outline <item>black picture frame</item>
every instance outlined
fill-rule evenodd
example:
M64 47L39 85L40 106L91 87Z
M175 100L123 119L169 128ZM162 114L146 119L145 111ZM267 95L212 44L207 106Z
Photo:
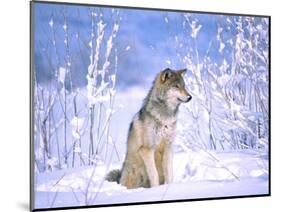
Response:
M151 8L137 7L127 6L94 4L82 3L56 2L54 1L30 1L30 68L30 105L29 109L30 117L30 180L30 211L66 210L64 209L81 209L90 208L105 207L126 206L137 205L154 204L167 203L184 202L195 201L218 200L228 199L245 198L266 197L271 196L271 16L267 15L246 14L218 12L204 11L181 10L162 8ZM268 147L268 193L264 194L258 194L238 196L225 196L205 198L185 199L168 200L154 201L135 202L107 204L91 205L64 207L40 208L35 208L34 191L34 157L35 159L34 152L34 94L34 60L35 62L34 53L34 8L34 4L38 4L36 3L45 4L62 5L81 6L102 8L121 9L137 10L152 11L157 11L178 12L183 13L219 15L234 16L238 16L259 17L268 19L268 78L268 113L269 117L268 122L268 140L269 138Z

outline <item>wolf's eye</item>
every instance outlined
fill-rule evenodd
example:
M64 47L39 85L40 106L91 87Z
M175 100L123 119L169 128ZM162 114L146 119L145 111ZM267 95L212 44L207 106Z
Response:
M176 88L180 88L180 85L179 84L175 84L174 87Z

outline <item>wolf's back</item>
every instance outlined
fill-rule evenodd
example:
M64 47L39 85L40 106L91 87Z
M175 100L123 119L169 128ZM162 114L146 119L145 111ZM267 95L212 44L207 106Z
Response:
M107 175L105 179L110 182L117 182L119 185L121 176L121 170L117 169L110 171Z

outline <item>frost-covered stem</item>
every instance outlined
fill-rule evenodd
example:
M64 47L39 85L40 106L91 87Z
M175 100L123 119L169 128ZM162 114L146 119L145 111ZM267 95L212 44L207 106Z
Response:
M91 174L91 175L88 181L85 191L85 205L88 205L89 203L89 190L90 186L93 181L94 173L95 175L96 166L94 166L92 171Z
M108 68L109 70L110 63L109 59L111 55L113 44L113 42L117 35L119 28L119 24L117 23L115 23L113 27L112 31L107 41L106 48L105 56L105 60L101 71L101 75L102 79L101 80L101 85L104 85L105 81L105 74L110 72L109 71ZM99 139L100 132L100 128L102 124L101 122L102 108L102 103L100 103L99 106L99 118L98 123L97 138ZM109 109L111 112L113 109L113 100L114 96L110 92ZM106 143L107 141L108 142L110 122L108 124L106 132L107 138ZM115 80L114 82L111 89L114 90L115 88ZM106 154L107 156L107 151L108 143L107 143L106 146ZM104 89L102 92L102 95L104 95ZM116 76L116 73L113 75ZM111 117L112 114L110 114L110 116ZM109 121L111 120L110 119L109 117ZM98 147L97 150L98 152Z
M101 72L102 80L101 84L104 84L105 76L106 71L108 74L109 70L110 62L109 60L111 53L113 45L113 41L116 37L119 29L119 24L117 23L115 23L112 30L111 35L109 37L107 41L105 57L105 61L102 68Z
M78 126L78 125L77 123L75 131L79 134L79 139L75 140L77 141L74 140L72 148L73 153L72 160L72 167L74 167L75 159L75 152L76 154L75 150L78 142L79 150L80 151L76 153L79 155L80 161L80 166L81 166L83 162L84 165L84 162L82 158L81 151L82 148L81 143L81 136L82 136L80 131L78 130L80 130ZM77 102L77 97L78 93L76 91L73 98L74 117L78 118L76 117L78 117ZM73 127L75 127L74 125Z
M79 146L80 150L79 154L80 158L80 167L83 163L84 165L84 162L82 158L82 151L81 153L82 149L82 144L81 139L82 139L80 134L79 141ZM77 108L76 97L75 95L74 100L75 115L76 114L75 116L78 116Z
M67 160L68 162L67 149L67 117L66 113L67 109L66 92L65 85L64 86L64 111L65 111L64 116L64 163L68 168L68 164Z
M50 109L47 120L48 120L48 142L49 156L51 157L52 154L51 149L51 118L52 108L50 108ZM49 96L49 100L48 104L50 105L51 103L51 99Z
M44 99L39 97L42 96L43 98L43 88L40 88L40 87L37 81L36 75L34 75L35 86L35 90L34 92L36 100L35 103L35 120L34 124L35 124L34 130L35 130L36 139L34 141L34 145L38 144L37 145L34 149L35 152L38 152L38 160L35 153L35 162L37 166L37 170L40 171L38 172L45 171L46 163L46 158L45 154L44 143L43 144L43 148L41 146L42 131L42 120L44 116L44 110L45 106L44 103ZM39 164L40 162L40 155L41 149L43 149L42 152L43 154L43 166L44 164L43 170L41 169Z
M99 21L97 25L97 32L96 45L95 52L93 47L94 43L94 29L95 23L94 18L94 14L92 11L91 16L91 36L90 47L91 51L90 56L90 64L88 68L88 78L92 79L92 81L90 81L93 91L89 94L93 95L95 93L95 89L97 84L96 80L98 73L98 66L100 51L101 44L104 36L104 29L106 25L104 24L102 20ZM88 79L88 83L89 85L89 81Z
M218 163L221 167L229 172L235 179L239 181L240 180L238 176L231 171L231 170L220 162L219 159L218 159L212 154L208 151L204 150L203 151Z
M70 52L70 47L69 43L70 45L69 36L69 27L66 16L65 11L63 13L64 19L64 23L63 27L64 31L64 42L66 53L66 76L69 76L70 91L71 91L73 86L72 87L72 82L71 69L70 71L71 67Z
M196 67L197 67L196 69L197 73L195 73L195 75L198 81L198 85L202 86L201 72L200 63L199 55L198 50L197 39L194 38L195 51L196 57Z
M102 125L102 109L103 103L98 103L97 112L98 115L97 118L98 116L97 121L97 127L96 140L99 140L100 134L100 129ZM96 153L94 154L98 154L99 148L98 150L98 146L97 144ZM103 94L104 90L103 92L102 90L102 96Z
M256 93L259 100L259 104L263 113L266 115L266 116L268 120L269 116L267 108L265 106L261 96L262 96L261 93L260 88L259 90L258 86L254 86L255 92Z
M108 145L109 139L110 133L109 135L110 129L110 123L112 122L110 122L112 115L113 114L110 114L108 125L106 129L106 144L104 145L106 145L105 149L106 147L105 154L105 158L107 158L108 150ZM114 98L114 96L110 95L110 101L109 105L110 103L110 108L113 108Z
M97 30L96 47L94 52L94 40L95 34L94 30L95 26L95 15L93 11L91 11L91 33L90 50L91 48L90 57L90 64L88 68L88 76L87 74L88 83L87 87L88 91L88 95L90 107L90 134L89 155L89 165L94 152L94 137L93 133L94 127L94 118L95 106L91 101L92 97L95 95L96 91L97 81L98 69L98 65L100 50L101 43L103 39L104 34L104 30L105 24L101 21L98 22Z
M95 154L98 154L100 144L105 133L107 128L108 128L108 127L110 120L110 116L108 116L105 122L103 127L99 138L98 139L96 149Z
M90 139L89 150L89 154L88 165L91 165L91 158L94 152L94 140L93 142L94 137L93 133L94 129L94 105L90 107Z
M42 136L44 147L44 165L45 163L44 167L45 165L44 169L46 172L47 168L46 158L49 159L49 154L47 137L46 126L46 121L48 120L44 119L42 122L41 130L42 134Z
M77 93L76 93L73 98L74 113L74 117L78 117L77 111L77 107L76 102ZM73 148L72 163L72 169L74 167L75 159L75 151L76 145L75 144L77 143L74 143ZM80 162L81 164L81 161Z
M66 76L70 76L70 59L69 42L69 38L68 25L66 16L65 11L63 11L64 23L63 27L64 33L64 42L66 53L66 69L65 77L66 79ZM68 163L67 144L67 92L65 84L65 80L63 82L64 100L64 140L64 162L66 166L67 167L68 167ZM70 84L70 89L72 89L72 84L71 79L69 80Z
M75 148L76 148L75 145L73 145L73 150L72 150L73 151L73 154L72 154L72 168L74 168L74 163L75 163ZM76 143L73 143L76 144ZM75 141L74 141L75 142Z
M42 138L43 144L43 157L44 167L44 171L46 171L46 154L48 151L46 149L46 144L45 133L46 135L44 128L45 128L44 125L44 121L45 117L41 117L43 118L43 122L41 119L40 122L41 120L40 126L40 130ZM42 104L43 108L40 110L44 110L45 106L44 95L44 89L42 89L41 92Z
M54 128L56 139L57 153L57 154L59 166L59 168L61 168L61 164L60 153L59 138L58 137L57 128L56 127ZM53 122L55 123L55 120L53 111L52 109L52 114L51 112Z
M52 110L53 105L55 101L55 96L53 99L52 93L47 92L48 96L47 103L45 101L44 93L44 88L42 88L40 93L42 101L41 102L39 106L39 113L40 115L40 111L43 111L44 115L42 116L39 115L40 118L39 122L40 122L39 126L41 137L42 135L44 146L43 157L44 167L45 165L44 172L46 169L46 157L48 161L51 157L51 152L50 154L51 146L51 119L50 115ZM53 66L50 58L46 51L45 52L46 58L50 67L51 70L55 70ZM38 101L40 102L39 97L39 92L37 92ZM38 86L37 84L37 88L39 88ZM41 107L42 104L42 109Z
M58 50L56 39L56 34L54 28L54 18L52 13L51 19L49 23L51 30L52 38L52 42L55 52L55 56L57 63L55 75L55 77L58 77L58 70L60 63L59 55Z
M44 97L44 89L42 89L41 92L42 99L43 105L42 103L43 107L42 110L44 110L44 114L41 126L41 133L43 141L44 147L44 153L45 151L44 157L45 171L46 169L46 156L48 160L49 159L51 158L49 145L48 142L48 134L47 129L48 129L47 125L47 121L48 121L51 114L52 109L54 105L56 97L53 97L52 94L48 93L48 103L49 104L45 105L45 101L43 101ZM50 169L50 167L47 168Z
M52 41L53 47L55 51L55 57L57 62L57 66L55 68L55 76L58 81L59 74L58 72L59 70L60 64L60 60L58 50L56 39L56 35L54 27L54 18L52 13L51 19L49 23L51 30L52 37ZM57 155L59 164L59 168L63 167L61 165L60 148L59 141L57 133L57 130L55 126L56 141L57 147ZM52 111L52 118L55 124L55 122L54 115ZM58 85L57 87L57 91L59 95L60 95L59 89ZM60 96L59 97L59 101L61 104L60 97ZM65 112L66 114L66 111Z
M94 71L92 65L93 63L94 51L93 47L94 43L94 15L92 10L91 15L91 41L90 50L91 48L90 57L90 64L88 68L88 96L91 96L93 91L89 89L93 89L94 90L95 85L93 85L95 80L93 74ZM94 151L94 143L93 139L94 139L93 133L94 125L94 105L90 105L90 139L88 157L88 165L92 164L91 163L91 157Z
M53 185L53 187L54 187L59 184L59 182L63 179L66 174L65 172ZM57 190L54 197L53 198L52 202L51 203L50 208L52 208L56 200L58 194L58 190Z
M118 63L117 49L115 48L115 67L114 71L115 70L113 75L115 79L113 81L112 87L110 91L110 107L109 105L110 110L112 110L114 105L115 99L115 93L111 91L114 91L116 84L116 78ZM105 158L107 158L108 150L108 145L109 139L110 133L109 135L110 129L110 122L112 115L112 113L110 113L109 122L107 129L106 136L106 145ZM118 158L119 161L120 159L119 154L118 152L114 141L111 142L113 142L113 146L115 151Z
M100 190L102 187L105 181L105 176L104 176L102 181L99 183L98 187L97 191L98 189L98 192L96 192L94 197L92 199L93 203L94 202L98 195ZM110 164L112 160L113 155L113 151L111 151L111 155L110 153L108 164ZM109 171L109 167L111 166L107 165L106 168L105 174L106 173L110 172Z
M56 35L54 27L54 21L53 14L49 23L51 29L52 37L52 42L55 52L55 56L57 63L56 69L55 76L59 81L59 73L60 61L57 44L56 39ZM59 96L59 102L62 108L62 110L64 114L64 156L64 164L67 164L67 154L66 156L67 149L66 130L67 115L65 114L67 113L66 109L66 92L64 83L63 81L64 97L64 104L62 104L61 97ZM57 150L58 154L59 166L61 169L62 165L61 167L60 151L57 132L56 131L57 145ZM67 53L67 61L69 58L69 48L67 45L66 49ZM66 34L67 38L65 38L65 41L67 41L63 43L68 45L68 31ZM63 13L64 19L64 23L66 23L66 18L64 12ZM57 90L58 94L60 94L59 88L57 85Z
M58 191L56 191L51 203L49 207L52 208L56 200L58 195Z
M208 122L209 130L209 138L211 149L212 149L216 150L217 146L216 148L216 144L212 134L211 124L210 117Z

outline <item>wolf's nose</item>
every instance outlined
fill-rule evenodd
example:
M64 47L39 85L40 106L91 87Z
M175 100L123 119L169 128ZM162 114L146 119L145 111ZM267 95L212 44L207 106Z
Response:
M189 95L187 98L187 102L189 102L192 98L193 97Z

